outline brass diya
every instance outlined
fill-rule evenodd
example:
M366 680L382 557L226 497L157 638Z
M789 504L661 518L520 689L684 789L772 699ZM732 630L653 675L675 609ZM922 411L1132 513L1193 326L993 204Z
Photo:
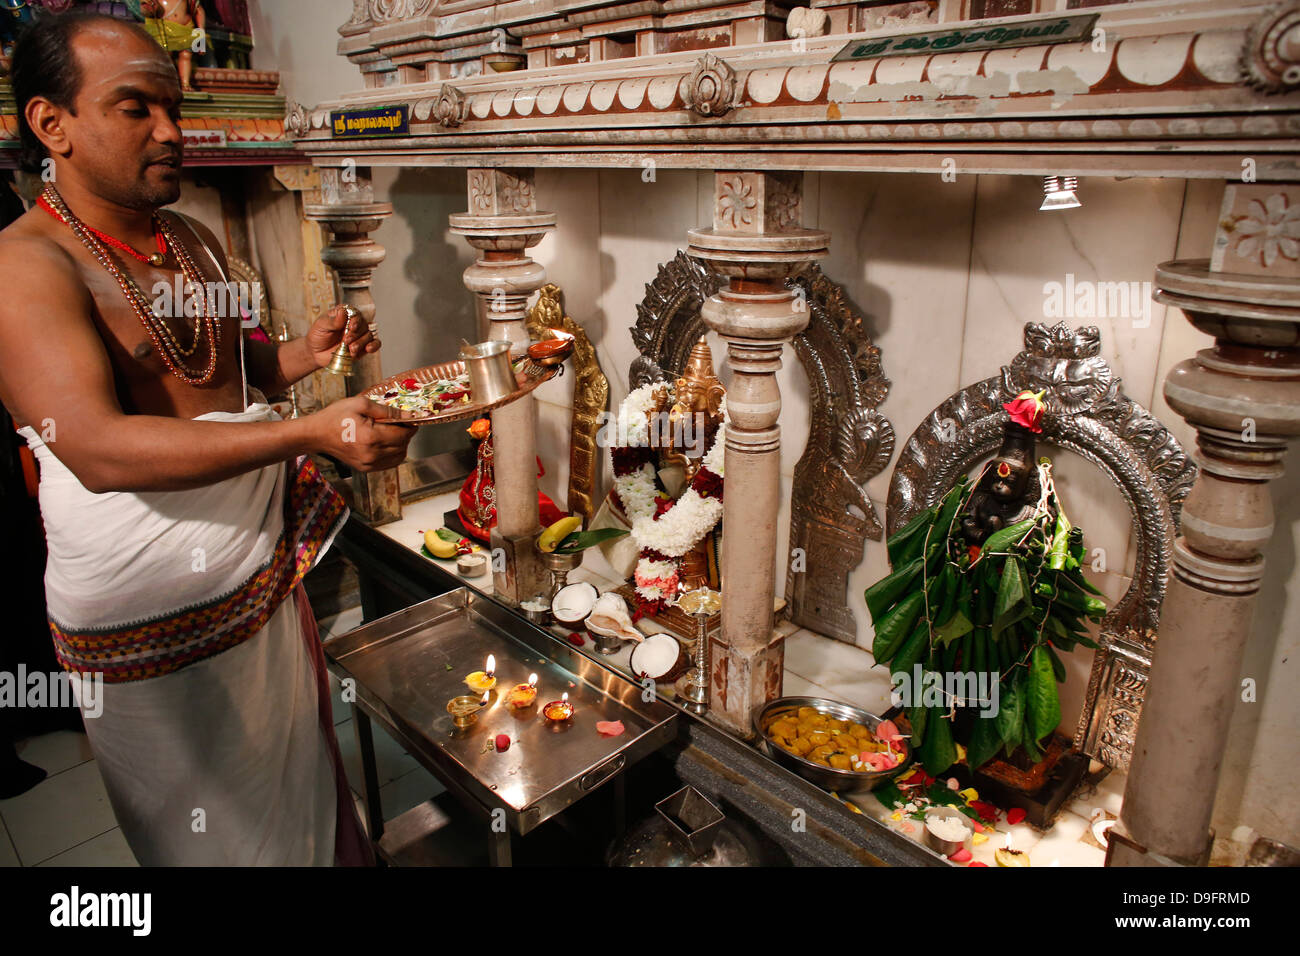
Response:
M472 725L477 719L477 715L483 706L482 698L468 695L460 695L449 700L446 706L447 711L452 718L454 726L459 729L464 729Z

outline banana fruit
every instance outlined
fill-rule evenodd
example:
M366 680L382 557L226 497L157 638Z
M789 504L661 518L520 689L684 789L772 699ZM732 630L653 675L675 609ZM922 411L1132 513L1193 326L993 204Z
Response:
M434 557L442 559L450 559L456 557L458 550L457 542L445 540L437 534L437 530L429 530L424 533L424 543L426 548Z
M545 553L553 553L565 537L581 528L582 520L580 516L569 516L558 521L546 528L538 538L537 543L539 550Z

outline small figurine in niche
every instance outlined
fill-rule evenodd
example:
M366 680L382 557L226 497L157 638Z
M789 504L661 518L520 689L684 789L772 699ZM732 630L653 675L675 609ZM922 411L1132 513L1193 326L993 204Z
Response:
M992 533L1021 521L1033 512L1041 493L1038 483L1034 436L1043 430L1040 423L1044 409L1043 392L1022 391L1013 401L1004 405L1010 418L1005 427L1003 443L993 461L986 467L972 496L968 511L961 519L962 532L969 544L980 544Z
M206 14L199 0L142 0L140 7L146 29L167 52L174 53L182 90L186 92L192 92L193 58L196 42L200 43L197 52L204 52L206 47Z

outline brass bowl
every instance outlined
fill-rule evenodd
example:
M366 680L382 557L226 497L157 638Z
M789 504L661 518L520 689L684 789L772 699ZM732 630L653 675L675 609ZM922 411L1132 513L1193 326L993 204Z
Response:
M762 748L774 761L826 790L841 794L868 792L902 774L913 763L913 752L909 741L903 739L904 755L897 767L884 771L863 772L825 767L785 750L770 740L766 728L778 714L804 707L812 707L834 718L862 724L874 733L882 718L852 705L820 698L806 697L781 697L755 710L753 722Z

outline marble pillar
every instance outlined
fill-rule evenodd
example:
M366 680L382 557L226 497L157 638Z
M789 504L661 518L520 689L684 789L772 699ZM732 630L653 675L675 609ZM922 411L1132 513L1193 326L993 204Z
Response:
M689 231L689 253L726 278L728 284L702 306L702 319L727 342L727 361L732 373L727 395L729 421L725 449L725 483L721 567L722 587L721 636L714 641L709 705L716 720L741 735L752 735L752 709L780 695L783 677L783 645L774 628L775 569L780 487L780 394L776 378L785 345L809 323L808 303L785 283L827 252L829 233L801 227L802 173L719 172L715 176L713 227Z
M1111 832L1108 866L1205 865L1212 841L1211 818L1232 713L1242 691L1241 666L1264 564L1261 552L1274 534L1273 511L1268 482L1282 474L1285 447L1300 429L1300 186L1228 185L1211 259L1163 262L1156 270L1157 299L1182 309L1194 326L1215 337L1214 345L1172 369L1163 387L1167 401L1197 430L1197 463L1202 470L1184 505L1156 648L1118 826Z
M375 201L369 170L352 167L343 169L321 168L320 202L304 204L304 217L320 223L330 235L321 252L321 259L336 274L343 304L351 306L374 327L376 309L371 289L373 271L385 258L385 248L369 237L393 211L391 203ZM353 511L372 524L382 524L402 517L397 468L384 471L352 474ZM372 353L354 358L352 374L346 378L347 395L356 395L382 380L380 354Z
M480 332L486 339L511 341L511 358L524 353L530 341L525 327L528 297L546 283L545 269L526 254L556 225L554 213L537 212L532 169L471 169L468 173L468 212L449 216L451 232L463 236L479 253L479 259L464 272L465 286L478 297ZM536 449L537 410L532 394L491 412L497 520L492 536L495 593L515 603L545 591L548 578L534 543L539 530Z

